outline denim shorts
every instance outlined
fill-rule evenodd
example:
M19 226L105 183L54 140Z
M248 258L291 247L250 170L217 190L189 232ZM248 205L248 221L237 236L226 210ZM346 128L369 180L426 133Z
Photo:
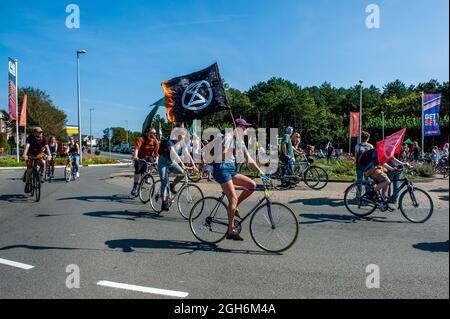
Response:
M234 164L226 163L223 163L219 164L214 164L213 176L216 181L220 184L223 184L228 182L233 179L234 176L237 175L236 169L236 165Z

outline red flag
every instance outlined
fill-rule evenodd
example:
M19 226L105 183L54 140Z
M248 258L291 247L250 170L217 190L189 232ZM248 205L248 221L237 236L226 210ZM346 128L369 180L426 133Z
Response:
M350 131L351 137L357 137L359 136L360 124L360 113L358 112L351 112L350 115Z
M400 154L403 142L406 132L406 127L398 132L394 133L394 134L389 136L384 140L377 143L377 153L379 164L382 165L390 161L394 158L395 154Z
M27 108L27 95L28 94L24 93L22 106L20 116L19 126L21 127L25 127L26 126Z

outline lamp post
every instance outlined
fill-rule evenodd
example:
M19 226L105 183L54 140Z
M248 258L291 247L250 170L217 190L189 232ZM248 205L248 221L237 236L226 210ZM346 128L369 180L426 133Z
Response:
M94 111L94 108L90 108L90 135L89 139L90 143L90 151L91 155L93 153L92 150L92 111Z
M359 132L358 143L361 143L362 124L362 104L363 100L362 96L363 88L363 80L359 80L360 88L360 109L359 116L360 114Z
M78 131L80 147L80 166L82 163L82 144L81 125L81 110L80 89L80 66L79 68L80 55L85 54L86 54L86 50L78 50L77 53L77 87L78 107Z

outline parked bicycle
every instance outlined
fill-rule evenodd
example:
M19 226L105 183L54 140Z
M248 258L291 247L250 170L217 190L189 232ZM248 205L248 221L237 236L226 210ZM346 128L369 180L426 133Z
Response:
M426 191L416 187L408 177L408 170L404 167L400 169L401 173L399 179L392 182L401 181L401 187L384 201L380 192L374 192L375 185L373 181L358 181L349 186L345 192L344 199L345 206L349 212L358 217L364 217L368 216L378 209L384 212L395 210L387 203L395 201L393 200L398 197L398 207L405 218L409 221L415 223L424 223L431 217L434 207L433 201Z
M204 198L203 192L200 187L196 185L191 183L189 176L189 171L193 169L187 167L183 174L184 180L182 183L183 184L176 194L173 194L170 189L170 183L168 183L166 190L169 197L168 202L170 208L176 199L177 202L177 207L179 212L183 218L188 219L192 206L200 199ZM150 204L153 210L158 214L162 212L162 207L163 199L160 195L160 179L154 182L150 192Z
M262 191L264 195L262 199L240 220L235 219L235 227L239 234L242 230L242 224L250 217L249 227L251 236L256 245L262 249L269 252L278 253L285 251L291 247L297 239L299 231L299 223L295 214L288 206L271 200L269 190L274 188L271 182L264 182L263 186L255 189L248 189L236 186L236 190ZM225 193L218 197L206 197L196 202L191 209L189 217L189 222L190 228L194 236L199 240L204 243L215 245L225 239L228 228L228 208L224 201Z

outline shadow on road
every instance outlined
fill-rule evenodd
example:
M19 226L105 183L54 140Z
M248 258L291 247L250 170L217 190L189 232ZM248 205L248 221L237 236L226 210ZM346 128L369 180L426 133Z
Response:
M304 225L331 222L348 224L352 224L358 221L369 221L383 223L406 223L402 221L387 220L387 217L358 217L351 215L327 214L300 214L299 216L306 219L310 219L313 221L300 222L300 224Z
M421 250L432 252L449 252L449 242L448 240L445 242L423 243L419 243L412 246L415 248Z
M26 202L28 201L30 197L26 195L22 194L12 194L8 195L4 194L6 195L0 195L0 201L4 201L14 203L21 203Z
M33 250L77 250L80 248L76 248L58 247L42 246L22 245L10 245L12 246L7 246L0 248L0 252L2 250L7 250L21 248Z
M310 206L323 206L340 207L344 206L344 202L343 199L339 199L321 198L304 198L302 199L297 199L289 202L289 204L295 204L302 203L303 205Z
M449 201L449 196L448 195L446 196L441 196L438 198L442 201Z
M437 189L430 190L430 192L441 193L448 193L449 191L449 189L441 188Z
M128 195L122 195L118 194L120 195L100 196L76 196L57 199L62 201L69 200L76 200L90 202L117 202L127 204L133 204L137 205L137 204L141 205L142 204L135 199L131 199Z
M171 214L171 212L167 213L159 214L152 212L146 212L148 211L140 212L133 212L126 210L124 211L99 211L84 213L83 215L91 217L103 218L118 219L133 221L137 219L157 219L166 221L185 222L186 220L180 217L167 216L167 214Z
M136 248L155 249L180 249L189 250L191 254L196 251L216 252L223 253L255 254L256 255L280 255L261 251L240 250L219 248L219 247L198 242L171 240L163 240L141 239L121 239L119 240L114 240L106 241L105 244L111 249L122 249L122 251L127 253L134 252ZM182 253L179 255L186 254L187 253Z

